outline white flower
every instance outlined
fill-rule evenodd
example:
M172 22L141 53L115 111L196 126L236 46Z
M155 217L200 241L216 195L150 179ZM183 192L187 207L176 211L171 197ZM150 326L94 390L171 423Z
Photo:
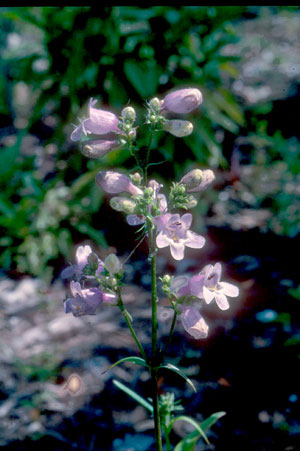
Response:
M229 308L229 304L227 300L227 296L232 297L237 297L239 294L239 288L232 284L225 282L221 282L221 277L222 269L220 263L216 263L215 265L208 265L203 269L202 273L204 274L203 291L203 296L206 303L209 304L214 298L218 306L221 310L226 310Z

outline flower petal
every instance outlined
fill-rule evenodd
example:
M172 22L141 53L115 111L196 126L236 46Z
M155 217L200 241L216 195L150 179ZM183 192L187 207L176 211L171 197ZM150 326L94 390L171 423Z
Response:
M170 249L172 257L176 260L182 260L184 257L184 251L185 247L184 244L180 243L176 243L174 242L170 244Z
M81 297L82 297L82 293L81 286L79 282L71 281L70 286L71 291L74 297L78 296Z
M184 244L189 247L192 248L196 248L198 249L203 247L206 241L204 237L193 232L189 230L187 230L185 242Z
M71 135L71 140L75 142L80 140L83 130L83 127L81 123L80 125L76 127L73 131Z
M216 292L215 296L216 302L218 306L221 310L226 310L230 307L226 297L224 293Z
M158 248L162 248L166 247L170 245L170 240L167 235L163 232L160 232L157 237L156 239L156 243Z
M63 270L60 275L62 279L66 279L70 278L76 273L77 265L71 265Z
M88 257L92 252L92 250L90 246L88 245L84 245L86 246L80 246L77 248L76 255L76 259L78 267L80 270L84 268L84 266L86 266L88 262Z
M185 229L189 229L191 225L192 221L192 215L191 213L187 213L185 214L181 217L181 221Z
M183 326L188 333L197 339L206 338L208 334L208 326L200 314L197 309L191 308L185 308L181 316L181 319Z
M203 288L203 296L206 303L208 304L213 300L215 296L215 292L214 292L210 290L204 285Z
M127 215L126 219L128 224L132 226L140 225L144 223L145 223L145 219L144 215L129 214L131 215Z
M222 268L220 263L219 262L215 264L213 272L214 272L214 275L215 273L217 277L217 281L218 283L221 279L222 275Z
M203 274L199 274L194 276L189 280L189 285L190 293L195 296L201 299L203 298L203 292L204 276Z
M223 293L228 296L233 297L237 297L239 294L239 288L236 286L232 284L225 282L220 282L219 285Z

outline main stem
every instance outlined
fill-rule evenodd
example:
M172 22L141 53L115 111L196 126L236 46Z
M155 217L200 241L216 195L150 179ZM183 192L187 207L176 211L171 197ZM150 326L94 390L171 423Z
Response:
M162 445L161 430L159 410L158 394L157 379L157 347L157 298L156 263L155 230L152 229L152 224L148 222L148 229L150 244L151 273L152 311L152 349L151 368L150 375L151 373L152 389L153 411L154 418L155 432L155 437L156 447L157 451L162 451Z
M147 357L142 345L141 344L131 324L131 321L128 315L128 313L123 303L123 299L122 301L120 286L118 289L118 305L125 319L131 333L141 353L141 354L145 360L146 361L147 361Z

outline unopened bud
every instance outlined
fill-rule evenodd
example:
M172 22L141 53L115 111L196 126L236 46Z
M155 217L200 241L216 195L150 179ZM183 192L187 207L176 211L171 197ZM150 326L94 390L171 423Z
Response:
M161 106L161 101L156 97L150 100L149 105L152 111L156 112L154 113L159 113Z
M185 114L190 112L197 108L201 104L202 100L202 95L199 89L193 88L189 88L187 89L183 89L174 91L167 95L164 99L162 105L164 109L170 112L181 114Z
M189 121L179 120L173 119L175 120L170 120L165 122L163 126L164 130L168 131L168 132L177 137L182 137L189 136L193 131L193 124Z
M140 184L142 179L141 175L137 172L130 176L131 179L134 184Z
M188 190L193 189L199 186L201 182L203 177L203 173L202 170L198 169L194 169L194 170L189 171L180 181L179 183L185 185L186 189Z
M181 183L185 185L186 186L187 192L198 192L203 191L214 181L215 177L213 171L209 169L201 171L200 169L196 169L192 171L191 171L183 177L179 183Z
M153 189L151 187L147 187L146 189L145 187L144 195L145 193L145 197L151 197L153 193Z
M135 121L136 117L136 113L133 107L127 106L129 107L126 107L122 110L121 115L124 120L133 123Z
M130 199L123 197L119 197L117 196L110 199L110 205L114 210L128 214L132 214L135 212L136 204L132 199Z
M194 196L189 196L188 198L188 202L186 203L186 207L189 209L193 208L198 205L196 204L198 203L196 199L195 200Z
M96 271L97 270L99 265L99 261L98 256L94 253L92 252L88 257L88 262L89 266L92 271Z
M171 282L172 284L173 278L173 277L167 274L163 276L162 281L164 285L166 285L170 286Z
M118 274L121 270L121 264L118 258L115 254L110 254L105 258L104 263L105 268L112 274Z

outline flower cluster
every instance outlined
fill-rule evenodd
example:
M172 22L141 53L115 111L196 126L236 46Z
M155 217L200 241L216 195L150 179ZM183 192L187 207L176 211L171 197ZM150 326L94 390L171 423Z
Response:
M114 210L125 213L127 222L130 226L138 226L149 239L155 241L155 252L160 249L169 247L171 255L175 260L183 260L186 248L201 249L205 244L205 238L191 230L192 214L186 211L195 207L198 201L195 195L207 189L215 179L212 169L193 168L178 181L172 183L169 194L162 193L163 185L155 180L147 181L147 172L150 147L145 165L140 165L140 171L129 176L113 170L102 170L96 176L96 183L102 190L111 195L110 205ZM119 260L115 255L111 255L102 262L89 246L80 246L76 253L76 263L62 271L62 278L72 278L71 287L72 296L65 301L65 312L72 312L74 316L94 314L99 305L104 302L112 303L116 301L122 275L122 270ZM214 266L208 265L198 274L191 277L183 276L175 278L168 276L163 277L163 290L168 294L173 310L180 316L184 329L195 338L205 338L208 333L208 326L196 307L197 301L202 300L208 304L214 299L220 309L225 310L229 308L227 296L236 297L239 293L238 287L226 282L221 282L221 264L217 262ZM116 147L127 145L139 166L138 150L134 143L137 138L136 113L134 107L128 106L122 109L120 117L111 112L95 108L96 101L90 98L88 110L89 117L81 121L80 125L76 127L71 136L72 141L81 141L83 146L81 152L89 158L99 158ZM198 88L188 88L172 91L161 100L155 97L147 103L145 122L150 128L150 134L163 129L177 137L187 136L193 132L193 125L189 120L173 119L174 115L182 115L190 113L199 107L202 102L202 95ZM91 278L98 282L98 288L84 286ZM88 135L96 135L91 139L87 139ZM182 215L177 209L181 209L185 211Z
M72 313L75 317L85 315L94 315L99 306L103 303L115 303L117 298L115 290L121 277L122 269L118 258L113 254L108 255L103 262L92 250L90 246L87 245L83 246L79 246L76 251L76 264L70 266L62 271L61 276L64 279L73 279L70 283L70 288L72 295L64 301L64 307L65 313ZM98 287L91 287L85 288L85 283L94 281L98 282Z
M175 297L177 301L174 307L180 315L183 326L186 331L195 338L206 338L208 331L208 326L200 313L194 305L196 300L204 300L206 304L210 304L215 299L217 306L222 310L226 310L230 307L226 296L232 297L236 297L240 294L238 287L230 283L221 281L222 269L220 262L213 265L210 264L205 266L202 271L192 277L182 276L173 279L169 275L163 278L165 292Z

